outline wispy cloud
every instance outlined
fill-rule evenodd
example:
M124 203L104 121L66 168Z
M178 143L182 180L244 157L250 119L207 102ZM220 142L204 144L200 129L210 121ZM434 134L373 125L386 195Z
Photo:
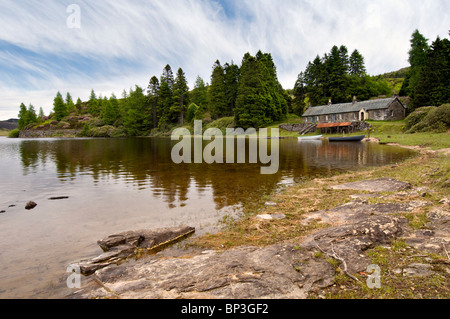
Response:
M417 0L377 1L335 0L203 0L105 1L46 0L40 1L0 0L0 119L16 116L21 102L42 106L47 113L51 110L53 98L57 91L70 92L76 97L87 98L91 88L104 95L116 94L137 84L145 87L151 75L160 75L166 63L175 68L182 67L192 87L197 74L209 81L212 65L217 58L224 63L232 60L239 65L245 52L255 53L260 49L266 52L271 52L278 67L278 75L284 87L292 87L299 72L305 69L307 62L330 50L332 46L344 44L351 50L358 48L366 58L366 65L370 74L379 74L406 66L410 35L416 28L433 41L438 34L442 37L447 36L450 4L445 0L425 1ZM81 8L81 29L69 29L65 23L69 15L65 9L74 2Z

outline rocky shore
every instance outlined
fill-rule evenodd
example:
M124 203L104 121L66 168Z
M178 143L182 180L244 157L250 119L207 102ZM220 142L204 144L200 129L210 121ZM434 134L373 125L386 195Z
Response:
M165 255L143 258L119 264L113 263L93 271L91 276L87 277L82 288L70 295L69 298L108 298L139 299L143 298L162 299L185 298L241 299L282 298L298 299L322 297L334 289L344 290L349 286L354 290L364 290L373 278L373 267L388 267L376 258L379 247L396 253L408 255L395 265L394 269L384 269L380 276L383 284L393 276L403 283L415 278L431 278L442 283L442 289L434 295L450 297L450 261L448 253L450 249L450 198L444 198L436 205L426 198L429 188L414 187L409 183L390 178L381 178L328 186L330 190L355 190L351 201L333 208L319 211L312 211L304 215L302 221L305 225L318 224L317 230L297 239L267 246L242 246L226 250L201 250L178 255ZM422 227L416 227L410 217L419 210L426 213ZM271 224L277 219L259 219L253 217L255 223ZM372 198L382 199L382 203L371 203ZM402 249L397 250L400 242Z

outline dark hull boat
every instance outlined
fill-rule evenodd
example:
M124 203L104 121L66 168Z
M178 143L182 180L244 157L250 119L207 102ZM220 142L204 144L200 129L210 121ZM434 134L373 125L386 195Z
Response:
M363 136L359 136L343 137L330 137L329 140L331 142L361 142L365 137L365 135L361 135Z

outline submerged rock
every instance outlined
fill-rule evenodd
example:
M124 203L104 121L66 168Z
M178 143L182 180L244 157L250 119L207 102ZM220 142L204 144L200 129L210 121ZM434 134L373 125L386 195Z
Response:
M29 210L34 209L37 205L35 202L31 201L30 201L26 204L25 209Z

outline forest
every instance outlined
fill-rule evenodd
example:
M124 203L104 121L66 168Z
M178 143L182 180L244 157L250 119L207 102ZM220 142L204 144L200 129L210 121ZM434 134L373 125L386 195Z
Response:
M330 51L322 56L318 55L299 74L293 89L284 89L278 80L277 69L271 54L258 51L255 56L245 53L239 66L232 62L223 64L218 59L214 62L208 84L199 76L190 90L184 71L181 67L174 73L169 63L164 67L159 77L155 75L151 77L147 89L137 85L128 91L124 90L121 97L117 97L113 94L109 97L97 96L93 88L88 101L73 100L69 92L64 98L59 91L53 101L53 111L46 117L41 107L37 113L33 105L25 106L22 102L19 113L19 130L55 126L61 128L82 129L80 134L84 136L146 136L169 131L176 127L187 125L196 119L210 122L222 118L232 118L234 127L241 127L245 129L251 127L258 129L283 120L290 114L302 115L306 108L327 104L330 99L334 103L351 102L354 95L361 101L398 93L403 96L409 96L409 113L419 107L431 105L437 106L450 102L450 40L438 38L429 45L426 38L417 30L412 34L409 55L410 67L397 72L394 77L400 78L402 88L397 92L384 75L372 76L367 74L364 57L357 49L350 54L346 46L333 46Z

